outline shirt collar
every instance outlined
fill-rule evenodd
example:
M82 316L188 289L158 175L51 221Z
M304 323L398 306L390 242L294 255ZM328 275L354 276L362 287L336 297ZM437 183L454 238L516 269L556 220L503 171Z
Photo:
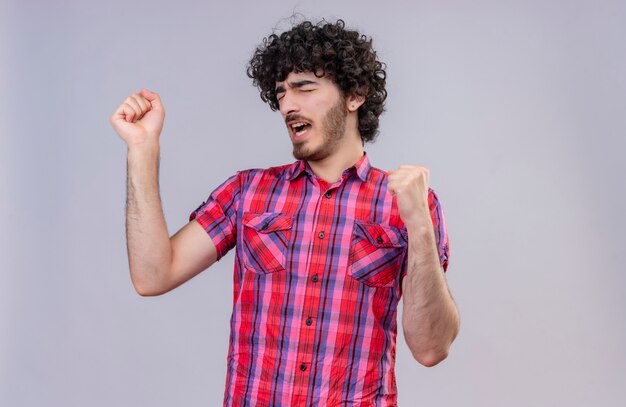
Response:
M371 166L366 152L365 151L360 160L356 162L352 168L355 168L356 172L359 177L364 183L367 179L371 170Z
M355 170L358 177L365 182L371 170L371 165L366 152L364 152L362 157L352 166L343 171L343 175L349 175L350 171ZM308 163L304 160L299 160L290 165L286 174L288 182L296 179L299 175L305 171L312 175L314 175Z
M300 160L295 162L289 166L286 173L286 177L288 181L291 181L298 177L305 169L305 166L306 162L302 160Z

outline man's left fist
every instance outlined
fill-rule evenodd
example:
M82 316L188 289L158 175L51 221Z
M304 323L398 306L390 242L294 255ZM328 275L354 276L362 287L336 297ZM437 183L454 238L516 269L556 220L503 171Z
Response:
M425 214L428 221L429 213L428 193L429 189L429 171L426 167L410 165L401 165L398 169L389 171L388 174L388 191L397 198L397 204L401 219L406 225L417 224L424 220Z

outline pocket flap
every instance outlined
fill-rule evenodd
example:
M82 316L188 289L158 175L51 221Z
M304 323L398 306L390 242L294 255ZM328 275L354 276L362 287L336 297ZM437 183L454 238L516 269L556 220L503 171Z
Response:
M259 214L255 213L244 213L242 222L244 226L251 228L259 232L264 233L274 232L274 231L290 229L292 228L293 221L293 217L280 213L263 213Z
M378 247L403 247L406 243L406 238L400 230L389 226L385 226L378 224L355 221L355 230L356 232L370 241L370 243Z

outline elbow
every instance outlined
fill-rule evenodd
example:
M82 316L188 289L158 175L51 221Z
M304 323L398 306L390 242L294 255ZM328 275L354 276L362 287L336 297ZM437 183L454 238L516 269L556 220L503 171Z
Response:
M144 286L137 284L133 284L136 292L139 296L145 297L149 297L158 296L164 293L163 291L156 290L152 288Z
M434 367L448 357L448 350L433 350L425 352L418 352L412 351L412 355L417 362L426 367Z
M153 283L155 282L146 281L133 276L131 271L131 280L134 288L136 292L139 296L145 297L149 297L158 296L163 294L168 291L157 285Z
M426 367L433 367L445 360L448 356L452 341L444 340L415 340L418 339L405 330L405 339L413 357L417 362Z
M407 339L407 343L414 359L422 365L426 367L433 367L440 363L448 357L449 351L455 336L456 336L456 330L454 335L450 340L432 341L428 343L417 343L408 339L405 332L405 338Z

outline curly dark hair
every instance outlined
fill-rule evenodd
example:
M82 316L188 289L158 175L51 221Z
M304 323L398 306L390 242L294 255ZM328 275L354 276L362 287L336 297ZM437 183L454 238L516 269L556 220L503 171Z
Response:
M358 126L363 143L374 141L378 133L379 117L384 110L384 103L387 96L385 64L379 61L372 45L372 39L360 34L356 31L346 29L343 19L331 24L323 20L315 25L307 20L280 34L273 34L263 39L263 43L257 48L249 63L246 74L253 80L253 84L259 89L261 98L264 102L268 103L273 111L278 110L279 106L275 91L276 82L285 80L290 72L312 72L319 77L327 75L337 85L344 96L352 94L365 97L365 102L358 108Z

